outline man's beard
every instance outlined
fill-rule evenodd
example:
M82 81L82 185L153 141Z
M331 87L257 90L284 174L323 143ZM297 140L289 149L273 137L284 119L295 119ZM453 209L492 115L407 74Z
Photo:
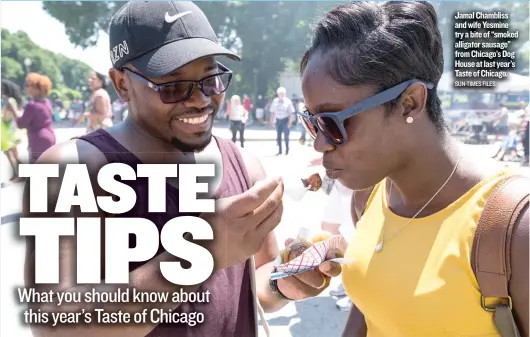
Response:
M212 134L210 133L209 137L203 142L199 144L191 144L183 142L176 137L171 138L171 143L175 148L184 153L192 153L190 152L198 153L203 151L210 143L212 138ZM196 135L201 136L205 133L201 133Z

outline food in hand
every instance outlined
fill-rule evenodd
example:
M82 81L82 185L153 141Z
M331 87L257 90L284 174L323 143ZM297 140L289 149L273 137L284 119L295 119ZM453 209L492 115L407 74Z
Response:
M313 244L309 241L305 239L301 238L294 241L287 247L283 250L280 253L281 263L283 264L288 262L294 259L299 256L308 248Z
M312 244L314 244L318 242L324 241L330 238L332 235L330 232L326 231L320 231L312 236L311 239Z
M306 188L309 187L309 190L312 191L317 191L321 188L322 184L322 180L319 174L317 172L306 179L302 179L302 181L303 183Z

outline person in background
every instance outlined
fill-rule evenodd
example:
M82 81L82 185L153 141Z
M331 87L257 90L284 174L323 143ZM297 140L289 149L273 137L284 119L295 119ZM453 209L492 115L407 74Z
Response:
M267 121L266 120L266 115L265 110L267 102L266 98L262 95L258 95L256 105L256 120L261 124L262 124Z
M124 109L126 108L126 104L123 102L118 98L112 102L113 120L114 123L119 122L124 120L123 113Z
M500 137L504 137L508 135L510 131L509 126L509 111L507 107L503 106L497 114L495 114L491 123L492 126L494 130L495 135L499 138Z
M293 120L294 108L290 99L286 97L286 89L280 86L277 90L278 97L273 100L270 110L271 114L270 121L271 125L275 125L277 136L278 151L277 155L281 155L283 153L282 144L282 134L285 142L285 154L289 154L289 135Z
M300 129L301 135L299 141L300 145L302 145L306 144L307 140L307 131L303 123L299 123L298 125L299 131ZM296 118L298 121L298 113L301 112L305 111L305 107L304 100L300 98L300 102L298 104L298 109ZM308 142L307 145L310 146L312 142Z
M229 119L231 108L231 104L230 100L226 100L224 103L225 107L225 116L224 116L226 120L230 120Z
M249 116L251 116L251 121L253 122L255 119L255 115L253 111L254 104L253 104L252 100L249 96L245 94L243 97L242 103L247 112L249 112Z
M56 144L56 136L52 126L53 118L52 103L46 98L52 88L52 83L49 77L36 73L29 73L25 79L26 93L31 99L25 107L23 111L19 110L15 111L16 123L19 128L25 128L27 131L29 159L31 163L35 163L42 153L51 147Z
M84 117L88 119L87 133L94 131L98 129L103 129L111 127L113 124L112 119L113 115L112 104L110 97L106 89L107 85L106 76L100 73L94 71L90 73L88 80L88 85L92 92L88 108L89 112L85 112Z
M21 141L15 121L16 112L23 106L23 97L19 86L10 80L1 79L1 111L2 115L0 141L1 139L1 149L8 159L13 171L13 175L10 180L10 182L17 182L21 180L18 176L18 165L20 164L20 160L17 146Z
M272 104L273 99L268 98L267 100L266 98L266 102L264 110L264 122L265 124L269 124L270 127L274 127L274 126L271 122L271 111L270 111Z
M295 115L293 119L293 127L296 127L297 125L298 118L297 114L302 111L300 111L300 103L304 100L300 98L295 94L292 94L291 101L293 105Z
M353 303L343 337L501 336L494 323L494 310L486 310L490 299L483 301L471 259L478 222L493 190L517 172L467 146L451 136L447 129L437 87L444 71L443 46L437 14L432 4L424 1L406 2L391 1L382 3L365 1L343 4L325 14L315 26L311 43L301 62L302 88L308 112L301 116L315 140L314 148L322 154L326 175L353 190L351 209L356 228L344 255L356 262L342 266L343 286ZM513 314L521 336L529 336L529 209L523 204L522 212L514 222L506 251L511 269L511 280L505 286L508 298L501 293L491 303L509 303L510 312L504 311L505 317ZM487 269L500 258L492 250L491 261L483 261L484 273L497 276ZM506 206L504 200L497 200L499 210ZM487 259L487 251L481 258Z
M510 158L515 157L518 159L521 159L519 155L517 150L518 144L518 133L517 126L510 126L510 130L508 135L504 139L504 143L502 149L495 159L500 161L504 161L505 156L509 154Z
M73 103L71 108L73 112L73 114L71 122L72 126L76 126L82 118L83 115L85 110L85 104L83 100L78 98L79 99L75 99Z
M527 105L525 109L525 113L523 116L522 136L521 138L522 144L524 151L524 156L522 160L522 164L525 166L528 166L530 155L530 143L529 145L530 139L529 129L530 123L530 105Z
M238 131L242 149L244 146L244 136L245 126L247 122L249 117L249 113L246 109L241 103L240 95L233 95L230 100L231 106L230 113L228 117L232 134L232 142L236 143L237 136Z

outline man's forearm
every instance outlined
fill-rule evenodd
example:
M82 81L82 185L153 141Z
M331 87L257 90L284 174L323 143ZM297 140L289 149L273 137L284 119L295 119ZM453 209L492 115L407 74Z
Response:
M262 307L264 311L269 313L274 312L282 308L290 301L286 299L278 293L274 292L270 289L269 282L271 272L272 273L274 266L274 262L270 262L260 267L256 270L256 290L258 298Z
M124 312L131 313L131 320L134 313L143 311L147 309L147 324L112 325L88 324L64 325L55 327L47 326L33 326L32 330L35 337L107 337L144 337L157 326L149 323L150 311L154 309L176 309L180 303L175 303L170 300L162 303L107 303L103 304L93 303L80 303L57 306L53 303L40 304L38 308L50 315L54 312L90 312L94 324L98 314L94 309L103 309L107 312ZM200 285L188 286L181 286L170 283L160 274L159 265L161 261L174 261L175 257L165 252L138 269L130 273L130 283L126 285L106 285L80 286L66 290L68 292L85 292L94 289L98 292L111 292L116 291L120 288L133 288L140 292L181 292L195 292Z

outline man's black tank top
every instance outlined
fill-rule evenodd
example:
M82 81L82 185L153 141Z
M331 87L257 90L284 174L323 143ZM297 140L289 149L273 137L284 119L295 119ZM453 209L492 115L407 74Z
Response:
M254 298L251 290L250 261L246 261L225 269L216 272L197 290L201 292L210 291L210 303L182 303L175 312L200 312L204 314L205 321L192 327L185 324L161 324L145 337L252 337L256 335L255 324ZM243 193L251 187L250 179L239 150L232 142L215 137L222 156L223 174L222 181L214 196L215 200ZM148 213L147 193L148 187L146 178L139 178L135 181L121 181L132 187L137 194L137 203L133 209L123 216L148 218L158 226L160 231L163 225L169 220L177 216L192 215L179 212L179 196L178 189L170 184L166 184L166 213ZM142 164L139 158L129 151L107 132L101 129L79 138L98 148L106 157L109 163L125 163L136 169L137 164ZM130 263L130 271L139 267L144 263ZM130 238L130 246L135 247L135 236ZM160 247L159 254L164 251Z

